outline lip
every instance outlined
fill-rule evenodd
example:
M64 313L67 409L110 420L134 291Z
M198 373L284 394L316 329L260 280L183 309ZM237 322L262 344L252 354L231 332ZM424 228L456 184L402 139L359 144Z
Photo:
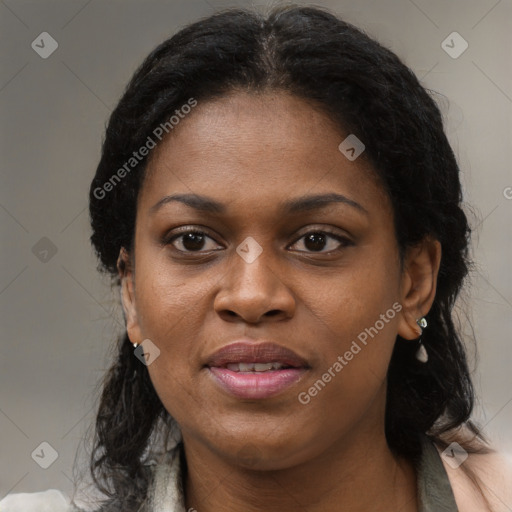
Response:
M248 340L238 340L223 347L210 356L205 364L215 383L219 385L221 389L238 398L251 399L263 399L272 397L285 391L301 379L303 375L310 367L306 360L301 357L290 349L272 342L262 342L258 343ZM240 363L268 363L270 362L278 362L288 367L280 369L261 372L240 372L229 370L225 365Z
M212 354L206 361L206 366L211 367L222 367L232 363L257 363L278 362L284 365L296 368L305 368L309 367L307 361L299 356L290 349L272 342L265 341L256 344L254 341L246 340L237 340L223 347Z

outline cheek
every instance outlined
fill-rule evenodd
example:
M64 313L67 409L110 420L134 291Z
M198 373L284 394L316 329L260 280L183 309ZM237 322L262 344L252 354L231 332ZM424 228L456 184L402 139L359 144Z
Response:
M207 291L209 285L206 280L187 276L183 273L170 272L168 265L162 264L155 258L151 264L145 265L142 256L138 262L136 277L137 314L142 336L152 341L160 351L159 355L148 367L151 380L160 399L169 413L180 423L182 411L200 410L201 403L195 403L194 384L199 368L199 353L201 346L197 341L203 339L201 332L204 322L208 300Z
M355 397L363 398L361 392L363 388L368 391L378 388L384 382L397 334L397 311L400 307L399 302L367 300L364 304L352 302L351 306L341 304L339 310L333 313L333 320L329 324L328 329L324 329L325 337L316 340L318 349L322 354L315 377L335 383L332 387L343 388L343 395L347 393Z
M380 336L383 340L387 339L393 343L398 319L397 310L401 307L392 305L399 300L399 272L395 265L383 256L374 259L343 270L336 276L323 285L321 291L308 299L307 307L315 318L345 345L351 340L356 339L361 333L364 339L364 333L378 322L377 328Z
M346 272L340 272L339 276L322 289L322 293L310 298L308 306L311 326L316 322L317 334L315 344L322 355L314 378L329 382L325 387L328 392L324 391L321 382L317 387L322 389L323 396L318 402L328 401L337 402L342 407L348 403L360 402L362 406L383 385L396 338L401 307L399 301L399 268L383 255L377 255L372 261Z
M338 303L339 309L331 311L332 315L326 335L318 340L318 351L322 353L322 358L311 377L303 385L297 398L301 409L296 419L297 423L309 423L313 417L317 428L321 430L327 444L347 432L364 417L373 417L376 423L380 424L384 413L386 376L396 336L399 302L392 302L384 293L378 298L375 293L365 296L361 294L357 300L351 295L343 295Z
M137 262L136 283L136 304L139 323L144 335L150 338L154 337L156 342L166 345L175 338L179 339L186 335L188 326L193 325L204 311L203 301L209 284L204 278L187 275L186 271L170 265L168 259L163 251L158 254L150 254L149 250L147 255L143 254ZM184 343L176 344L176 349L186 346Z

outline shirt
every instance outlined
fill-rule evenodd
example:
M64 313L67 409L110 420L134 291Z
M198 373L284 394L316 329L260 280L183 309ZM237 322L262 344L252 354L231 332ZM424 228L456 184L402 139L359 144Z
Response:
M439 453L432 441L425 436L422 441L422 452L417 472L418 476L417 481L419 512L458 512L458 510L450 482ZM186 512L182 483L180 461L180 444L173 449L163 454L155 464L149 468L153 476L145 509L148 512ZM35 493L21 493L9 495L0 501L0 512L82 512L79 508L69 503L62 493L54 489L43 492Z

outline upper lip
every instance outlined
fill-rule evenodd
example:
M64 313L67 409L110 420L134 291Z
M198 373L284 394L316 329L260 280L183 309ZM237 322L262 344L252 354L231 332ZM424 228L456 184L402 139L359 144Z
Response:
M287 366L296 367L309 367L307 362L290 349L272 342L267 341L256 343L253 341L243 340L239 340L226 345L215 352L207 359L206 366L211 367L222 367L228 364L239 363L266 363L277 362Z

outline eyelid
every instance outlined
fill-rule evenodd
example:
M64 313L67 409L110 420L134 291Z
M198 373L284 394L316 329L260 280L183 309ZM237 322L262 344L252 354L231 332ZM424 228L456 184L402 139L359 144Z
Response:
M215 236L212 235L207 227L199 225L187 225L171 229L163 235L161 239L161 243L165 245L169 244L171 241L181 235L183 235L191 232L194 233L194 232L206 235L211 238L215 240Z
M314 229L309 229L298 237L295 241L291 243L289 247L294 245L304 238L307 234L318 233L324 234L331 238L336 240L339 246L334 249L327 251L311 251L295 250L295 252L304 254L309 256L312 255L320 255L324 256L331 255L335 254L346 248L354 245L354 242L348 236L337 233L325 228L321 229L317 228L312 228Z
M301 232L287 248L295 244L305 236L312 233L323 233L335 239L341 246L337 248L329 251L294 251L307 254L320 254L325 255L334 253L348 246L355 245L350 235L339 233L330 227L319 225L311 225L302 229ZM211 235L209 229L204 226L198 225L181 226L172 230L172 234L168 233L163 236L161 242L163 246L173 245L173 241L188 233L199 233L212 240L219 245L223 245L218 243L215 236ZM180 253L190 255L196 254L200 255L206 252L209 253L216 251L217 249L206 251L184 251L173 246L173 249Z
M341 232L337 231L330 227L319 225L313 225L308 227L300 231L301 234L299 234L293 243L300 239L306 235L312 233L319 232L327 234L336 238L341 238L346 240L352 242L350 235L345 232Z

